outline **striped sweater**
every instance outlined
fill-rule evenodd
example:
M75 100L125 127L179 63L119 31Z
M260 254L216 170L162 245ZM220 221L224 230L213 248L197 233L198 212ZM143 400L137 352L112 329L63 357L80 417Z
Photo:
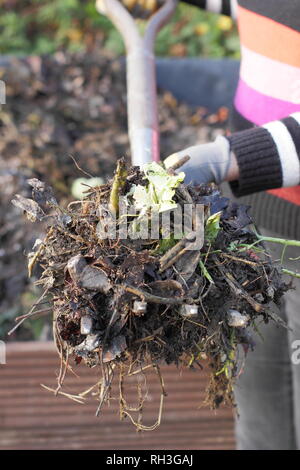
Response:
M214 12L229 15L237 19L241 44L241 59L240 76L234 102L232 134L228 137L231 148L237 157L240 173L240 179L231 183L231 188L236 196L250 195L243 200L252 204L256 222L264 227L295 238L300 236L300 0L186 0L186 2Z

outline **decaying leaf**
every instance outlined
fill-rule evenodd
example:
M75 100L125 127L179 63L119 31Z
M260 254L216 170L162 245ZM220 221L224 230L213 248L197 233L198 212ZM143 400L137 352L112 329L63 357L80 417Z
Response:
M184 294L184 291L180 282L173 280L170 279L166 280L160 280L149 283L148 285L150 289L152 294L158 295L162 297L170 297L179 296Z
M57 206L58 204L55 197L54 196L52 188L36 178L33 178L28 180L28 184L33 188L32 190L32 194L35 201L40 205L44 205Z
M80 284L83 289L93 290L107 294L112 287L112 285L104 271L102 269L89 266L86 266L83 270L80 277Z
M112 339L109 345L104 347L103 356L103 362L106 363L112 361L116 358L120 356L126 349L127 348L126 339L123 335L120 335Z
M112 286L108 279L108 278L104 271L100 268L96 268L88 265L84 257L80 255L76 255L69 260L67 264L67 269L72 279L75 283L79 285L83 288L90 290L95 290L100 292L107 293Z
M41 221L44 219L45 215L44 211L40 208L39 204L33 200L22 196L17 194L13 200L11 201L13 205L20 208L21 209L26 213L28 219L33 222L37 220Z
M175 188L184 180L184 173L182 172L177 175L170 175L162 166L155 162L144 165L143 170L145 175L144 178L148 181L148 185L144 186L140 185L133 186L131 191L127 197L131 196L137 209L140 210L142 215L146 214L148 209L151 209L160 213L166 211L176 208L176 204L173 199L175 192Z

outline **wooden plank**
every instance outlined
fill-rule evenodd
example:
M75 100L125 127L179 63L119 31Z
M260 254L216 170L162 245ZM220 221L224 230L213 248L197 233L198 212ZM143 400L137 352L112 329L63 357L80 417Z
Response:
M112 449L116 450L127 449L151 449L155 450L176 449L234 449L233 417L230 409L224 408L215 412L200 406L203 400L205 388L207 384L207 372L187 370L181 371L172 366L162 366L167 394L161 427L152 432L137 433L128 419L124 421L119 421L117 400L112 400L110 407L104 407L100 419L94 416L97 405L96 399L91 398L82 406L63 397L56 397L40 387L41 382L54 387L59 364L52 342L29 342L27 343L9 343L7 349L7 364L0 367L0 449ZM96 368L89 369L81 365L75 368L81 378L70 375L66 380L64 389L70 393L78 393L95 383L99 374ZM152 424L156 421L160 389L157 378L153 372L148 381L149 393L148 399L145 403L145 424ZM136 376L129 381L129 389L127 395L128 403L135 404L136 400L135 384Z

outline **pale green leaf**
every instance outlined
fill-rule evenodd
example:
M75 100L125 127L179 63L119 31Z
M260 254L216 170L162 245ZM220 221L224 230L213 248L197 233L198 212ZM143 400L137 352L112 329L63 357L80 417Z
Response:
M214 282L210 274L202 261L200 259L199 264L200 268L203 275L206 279L208 279L209 282L214 284Z
M222 213L221 211L212 215L207 219L205 227L205 240L210 241L208 242L213 242L217 236L220 229L220 224L219 226L220 218Z

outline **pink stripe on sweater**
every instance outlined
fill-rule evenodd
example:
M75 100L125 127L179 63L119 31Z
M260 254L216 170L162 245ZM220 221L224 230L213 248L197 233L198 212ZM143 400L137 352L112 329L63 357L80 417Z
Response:
M300 104L296 104L267 96L251 88L240 78L236 93L234 103L237 110L243 117L257 125L262 125L271 121L281 119L295 112L300 112Z

